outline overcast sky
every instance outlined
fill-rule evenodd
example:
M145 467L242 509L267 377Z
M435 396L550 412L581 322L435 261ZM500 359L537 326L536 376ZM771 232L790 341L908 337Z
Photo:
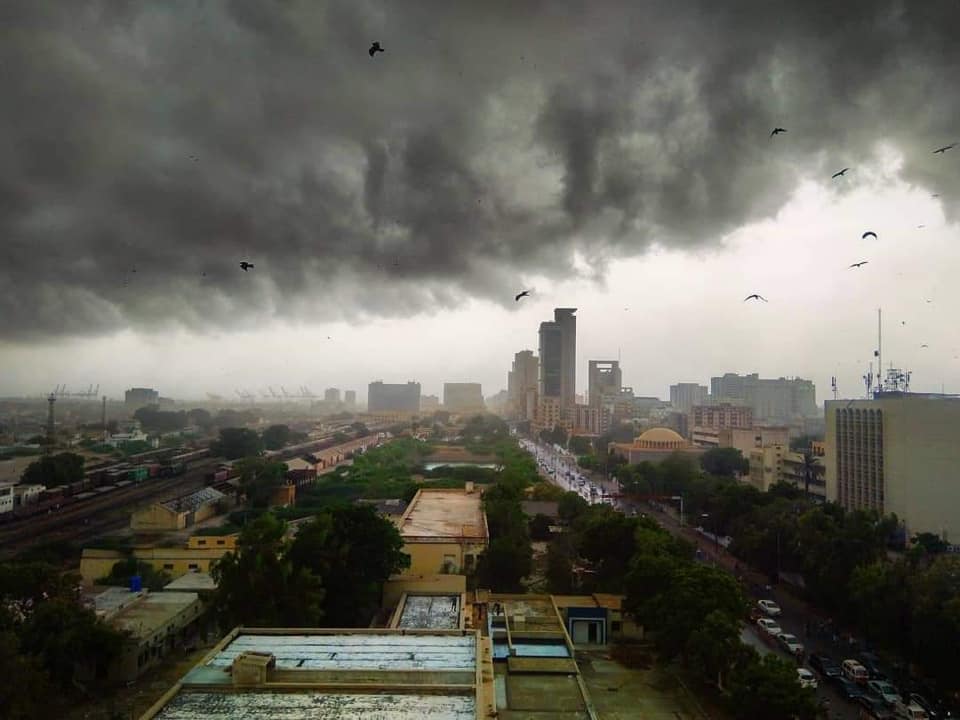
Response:
M0 393L21 395L97 383L114 397L131 385L153 386L174 398L282 385L365 389L367 381L419 379L428 393L440 393L442 381L481 381L488 396L503 387L514 351L537 348L537 326L558 306L579 307L578 387L584 390L587 359L622 358L625 382L639 393L666 396L668 384L734 371L812 377L823 401L836 374L842 397L863 394L861 377L876 345L876 308L884 307L884 360L914 371L913 389L959 391L960 146L936 155L933 150L960 140L959 4L955 0L899 1L580 2L390 3L236 0L232 2L54 2L7 0L0 8L0 71L5 97L0 122ZM512 295L529 287L534 296L517 304ZM742 303L754 291L770 303ZM367 55L373 39L387 52Z

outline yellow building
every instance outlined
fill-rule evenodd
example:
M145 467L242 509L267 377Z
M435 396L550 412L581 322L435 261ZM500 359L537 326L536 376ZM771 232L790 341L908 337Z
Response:
M692 446L691 442L669 428L656 427L648 429L640 435L631 443L610 443L608 450L626 459L629 464L637 464L644 461L651 461L655 462L663 459L675 452L685 452L698 455L703 451Z
M218 505L221 501L225 501L227 496L212 487L208 487L187 495L171 500L152 504L146 508L132 512L130 525L131 529L140 532L163 532L180 530L193 525L217 514Z
M117 550L109 550L86 548L82 551L80 573L84 584L92 585L99 579L108 575L115 564L131 556L150 565L154 570L166 572L174 579L190 572L209 572L212 565L230 551L235 550L237 535L227 536L195 536L190 538L186 547L157 547L149 545L135 547L128 553Z
M426 576L438 574L468 574L475 569L478 556L485 551L489 543L489 535L480 492L475 489L472 483L467 483L464 489L420 489L396 524L404 541L404 552L411 557L411 566L402 573L406 576Z

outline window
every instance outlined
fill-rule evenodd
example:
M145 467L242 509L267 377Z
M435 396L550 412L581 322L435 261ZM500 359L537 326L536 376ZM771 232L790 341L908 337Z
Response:
M163 569L166 570L173 570L175 566L171 563L167 563L163 565Z
M198 540L198 545L206 545L206 542L208 542L204 539L200 539L202 540Z
M194 563L192 563L188 565L188 569L192 571L195 571L199 569L198 564Z
M225 545L225 541L223 540L217 540L216 543L219 546Z

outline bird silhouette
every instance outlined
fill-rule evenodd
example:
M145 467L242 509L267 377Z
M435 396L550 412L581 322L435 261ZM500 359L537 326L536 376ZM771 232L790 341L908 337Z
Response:
M255 267L254 264L246 261L241 261L240 266L245 272L249 270L250 269Z
M923 348L927 348L930 347L926 344L921 344L921 349Z
M377 52L386 52L382 47L379 42L376 41L371 44L371 46L368 52L369 52L370 57L374 57Z
M941 196L938 194L932 194L931 197L934 198L938 198Z
M772 137L778 134L787 132L787 130L783 128L779 127L777 127L772 130L770 137Z
M923 224L917 226L917 229L921 229L925 228L925 225Z
M754 293L744 298L743 302L750 300L760 300L764 302L768 302L766 298L758 294Z
M530 291L528 290L524 290L516 295L514 300L518 302L521 298L530 296Z
M931 299L927 299L926 302L927 304L931 304L932 302L932 300Z
M868 261L860 261L849 266L848 269L857 268L859 268L864 265L868 263Z
M875 240L876 238L877 240L877 235L875 232L871 231L867 231L862 234L862 239L866 239L869 236L873 236Z
M951 143L951 144L941 147L933 151L933 154L943 154L947 151L955 147L958 143Z
M834 179L838 177L844 176L850 169L851 168L845 168L835 173L831 176L831 179Z

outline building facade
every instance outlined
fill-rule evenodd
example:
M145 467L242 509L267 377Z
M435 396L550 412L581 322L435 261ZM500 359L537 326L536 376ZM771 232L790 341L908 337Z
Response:
M894 513L905 526L908 536L929 531L950 544L960 544L960 473L960 448L957 431L960 426L960 397L889 392L868 400L839 400L826 402L825 472L826 496L848 509L875 509L884 514Z
M514 419L522 421L533 421L535 417L537 402L540 365L539 358L530 350L524 350L515 354L511 370L508 374L508 391L510 407L509 412Z
M324 402L332 404L340 404L340 390L337 388L327 388L324 392Z
M618 361L606 360L589 360L588 365L588 402L591 407L598 408L608 400L619 398L622 386L622 372Z
M463 489L421 489L413 498L398 522L398 527L404 543L403 551L410 556L411 565L401 573L405 576L426 576L440 574L469 574L475 570L478 558L487 548L489 540L486 518L482 508L481 493L470 483Z
M147 405L155 405L159 404L159 391L148 388L131 388L125 392L125 404L128 408L134 410Z
M558 397L542 396L538 399L536 414L532 426L533 432L538 433L544 430L551 430L557 427L568 429L569 421L569 416L562 411L560 399Z
M344 390L344 402L345 406L349 409L354 409L356 406L356 390Z
M445 410L457 413L464 413L483 412L485 408L481 383L446 382L443 387L443 405Z
M610 427L611 411L605 406L579 405L574 406L569 414L570 417L568 423L573 434L584 436L598 436L606 432Z
M724 403L717 405L696 405L691 407L689 425L693 428L712 428L718 430L724 428L735 428L748 429L753 427L754 418L753 409L747 406Z
M576 364L576 308L555 308L554 313L554 320L541 323L539 333L540 376L538 389L540 397L554 397L559 398L562 410L575 405Z
M415 413L420 411L421 388L420 383L411 381L404 384L388 384L378 380L369 384L368 389L368 412L406 412Z
M675 410L685 413L690 413L694 406L702 406L707 404L709 395L708 394L709 390L706 386L695 383L679 383L670 387L670 404Z
M727 373L721 376L711 378L711 401L715 403L727 402L740 405L746 405L752 409L754 419L760 421L786 422L798 417L809 417L818 415L814 384L808 380L796 378L761 379L757 373L742 376L734 373Z

